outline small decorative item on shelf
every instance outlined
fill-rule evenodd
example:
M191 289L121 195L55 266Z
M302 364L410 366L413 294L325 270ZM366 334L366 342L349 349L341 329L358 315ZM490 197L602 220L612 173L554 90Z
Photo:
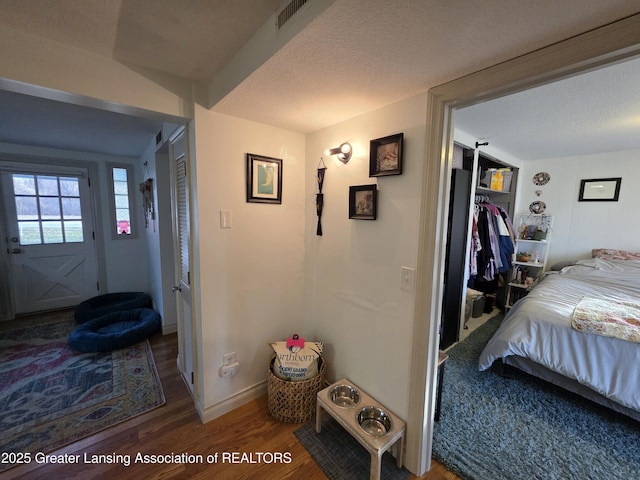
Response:
M516 261L521 262L529 262L531 258L531 254L530 254L527 252L518 252L516 255Z
M547 232L538 228L535 232L533 236L533 239L538 241L542 241L546 239L547 235Z

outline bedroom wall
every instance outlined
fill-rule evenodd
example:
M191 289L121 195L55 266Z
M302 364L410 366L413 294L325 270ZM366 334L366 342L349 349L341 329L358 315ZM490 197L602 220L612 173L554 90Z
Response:
M538 160L524 163L520 172L520 182L518 192L517 209L518 213L526 213L530 203L535 200L543 200L547 206L547 213L554 215L554 224L549 254L549 265L555 262L591 257L591 248L613 248L640 251L640 225L637 221L637 207L640 203L640 191L636 183L640 175L640 150ZM619 202L578 202L581 179L622 177ZM545 171L550 174L551 180L546 186L536 187L531 180L535 173ZM535 193L538 189L544 192L538 198Z
M305 326L304 289L305 183L305 138L303 134L216 113L197 106L196 111L195 144L198 212L196 245L198 258L201 332L197 350L201 358L204 418L209 419L239 405L248 399L266 393L266 371L272 351L268 343L296 333L306 338L313 337ZM283 159L283 181L282 204L246 203L246 153L251 153ZM221 378L218 373L224 354L235 351L241 368L234 378ZM220 210L230 210L232 228L220 228Z
M401 266L416 268L417 259L419 214L426 117L426 94L421 94L308 135L306 148L305 239L306 316L309 320L308 338L324 342L329 381L347 377L403 418L407 418L413 323L414 292L400 289ZM403 175L369 178L369 140L404 132ZM316 170L325 149L334 147L345 141L351 142L354 154L349 163L344 165L333 157L324 157L327 168L324 186L323 236L316 236L317 217L315 208ZM374 221L348 219L349 185L378 184L378 218Z

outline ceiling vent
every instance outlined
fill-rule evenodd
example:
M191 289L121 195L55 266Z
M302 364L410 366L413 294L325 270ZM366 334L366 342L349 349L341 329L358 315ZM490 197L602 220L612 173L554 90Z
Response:
M279 29L283 27L298 11L301 8L306 4L308 0L293 0L278 14L277 21L277 28Z

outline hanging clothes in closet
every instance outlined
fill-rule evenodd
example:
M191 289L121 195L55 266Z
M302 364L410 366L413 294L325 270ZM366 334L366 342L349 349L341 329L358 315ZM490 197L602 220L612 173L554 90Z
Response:
M512 223L507 212L501 207L494 205L487 197L481 196L476 198L472 221L472 232L470 248L469 281L469 287L485 292L494 292L498 286L498 278L501 273L506 273L510 269L512 257L515 251L515 235Z

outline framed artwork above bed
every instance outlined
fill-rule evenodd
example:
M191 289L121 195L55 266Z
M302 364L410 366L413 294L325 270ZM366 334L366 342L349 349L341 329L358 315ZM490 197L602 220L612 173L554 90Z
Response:
M581 180L580 192L579 197L579 201L618 201L621 184L621 177L616 178L588 179Z

